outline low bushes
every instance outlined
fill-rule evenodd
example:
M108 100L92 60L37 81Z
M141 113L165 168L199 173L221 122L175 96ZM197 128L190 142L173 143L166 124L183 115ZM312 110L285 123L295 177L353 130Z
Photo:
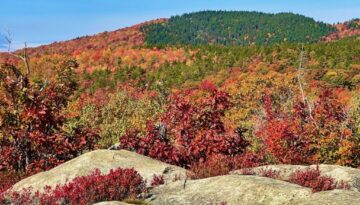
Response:
M119 168L115 170L111 170L108 174L103 175L98 169L93 171L90 175L77 177L71 181L63 185L59 185L55 188L46 187L42 193L38 192L34 194L32 193L31 188L23 190L22 192L15 192L7 193L2 202L2 204L12 203L16 205L19 204L23 205L32 204L46 205L65 204L70 204L85 205L103 201L120 201L127 198L136 198L138 194L142 193L146 187L145 183L140 175L133 169L123 169Z
M164 184L165 184L165 180L163 175L154 175L151 182L151 186L158 186Z
M317 192L331 190L338 188L343 189L349 189L350 187L347 183L341 182L336 182L333 178L326 176L321 176L321 170L320 172L318 165L316 169L298 170L293 173L290 177L289 182L297 184L303 186L311 188L313 192Z
M191 172L188 173L188 177L192 179L200 179L217 176L225 175L229 173L234 167L234 164L235 160L223 155L215 155L211 157L210 157L207 161L194 164L191 167Z
M262 169L261 171L260 169L259 175L263 177L273 178L274 179L278 179L280 176L280 171L278 171L270 169Z

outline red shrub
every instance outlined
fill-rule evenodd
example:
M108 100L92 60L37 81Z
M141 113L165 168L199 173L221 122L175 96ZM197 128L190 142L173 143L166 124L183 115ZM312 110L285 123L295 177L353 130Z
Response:
M352 186L348 183L343 181L339 181L341 182L338 182L336 188L338 189L342 189L349 190L351 187Z
M352 130L353 126L352 122L346 118L346 107L338 97L336 91L323 88L325 89L321 89L317 99L312 102L312 108L300 101L296 102L294 108L293 112L285 112L281 110L272 111L271 100L269 97L265 98L265 106L267 115L264 122L262 122L262 126L256 133L264 143L264 147L267 152L272 155L277 163L290 164L314 164L318 163L335 164L353 166L358 166L359 160L355 157L360 154L357 144L358 140L353 133L356 130Z
M272 106L270 97L266 94L265 101L265 107L267 115L266 120L262 127L256 134L263 140L265 147L266 151L270 153L274 157L278 163L289 164L296 164L309 163L311 159L309 155L309 141L304 133L302 119L295 116L288 116L284 114L274 114L272 110Z
M165 180L163 175L154 175L152 180L151 182L151 186L154 186L152 187L156 186L161 185L165 183Z
M280 171L278 171L270 169L261 169L259 173L259 176L271 178L276 179L278 179L280 175Z
M3 193L4 193L16 183L27 176L23 175L22 175L18 173L12 172L1 172L0 170L0 203L3 199Z
M200 179L217 176L226 175L232 170L233 170L234 164L234 160L230 157L222 155L213 155L206 161L193 164L188 175L191 179Z
M141 154L155 158L165 162L188 168L193 164L200 162L205 162L210 156L218 154L229 156L237 156L243 153L248 145L241 132L230 134L226 131L222 119L225 113L231 106L228 94L219 91L215 89L211 89L205 85L206 89L188 90L175 94L170 97L170 102L165 113L161 118L161 123L155 127L152 122L149 122L146 135L142 137L138 131L129 132L120 138L121 148L135 151Z
M96 140L98 136L90 130L79 127L75 127L70 132L64 131L64 126L68 121L64 112L70 98L76 89L76 81L71 67L74 63L69 62L67 66L58 73L56 81L49 84L31 82L28 75L22 74L20 70L11 65L0 66L0 130L1 134L0 141L0 168L8 171L25 172L28 174L34 173L51 168L63 162L78 156L85 150L93 149Z
M15 204L20 204L25 205L34 203L42 205L49 204L74 204L85 205L103 201L120 201L129 197L136 198L138 194L144 191L146 186L141 176L133 169L120 169L112 170L108 174L104 175L101 174L100 170L96 170L91 174L87 176L76 177L72 181L67 183L64 185L58 185L54 190L49 187L45 188L44 193L35 192L35 197L31 192L31 188L20 193L15 192L7 195L8 200L9 200Z
M303 186L311 188L313 192L317 192L321 191L332 190L336 188L336 184L334 179L330 177L322 176L318 166L316 169L308 169L304 171L298 170L293 173L290 177L289 182L297 184Z
M158 129L149 122L147 127L148 133L145 137L142 137L138 131L130 131L126 134L120 139L121 149L127 149L131 151L135 151L140 154L154 158L170 164L184 164L184 160L182 158L181 154L168 140L164 139L158 137L159 135Z
M263 151L262 151L255 153L251 151L246 151L246 152L239 156L238 156L232 160L234 160L234 169L242 169L246 168L257 167L263 165L265 165L264 160L265 162L265 156Z

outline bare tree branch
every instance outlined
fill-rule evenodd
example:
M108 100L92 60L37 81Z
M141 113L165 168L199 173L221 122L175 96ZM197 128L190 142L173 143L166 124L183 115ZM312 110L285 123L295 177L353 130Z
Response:
M9 28L7 31L7 35L5 37L6 42L7 40L8 46L8 54L9 54L15 57L20 59L24 62L26 69L26 73L25 77L29 77L31 69L30 68L29 59L27 55L27 44L26 42L24 43L23 56L19 55L15 53L11 52L12 38L12 34Z
M7 33L4 37L8 44L8 52L9 54L11 50L12 38L12 34L9 28L7 29Z
M299 86L301 93L303 103L308 107L309 116L310 118L316 126L317 127L318 127L316 122L313 116L311 103L310 102L306 96L305 93L303 84L301 78L302 80L303 73L303 69L304 51L304 47L303 44L301 50L300 55L299 66L297 70L298 70L297 74L297 78L298 80Z

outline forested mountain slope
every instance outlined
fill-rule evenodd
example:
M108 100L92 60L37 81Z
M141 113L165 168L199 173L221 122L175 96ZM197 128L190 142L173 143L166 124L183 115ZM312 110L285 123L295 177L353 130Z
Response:
M193 44L191 45L207 44L240 45L250 45L254 44L259 45L279 43L283 42L300 43L316 42L325 36L335 31L333 27L321 22L317 22L311 18L300 15L289 13L269 14L257 12L217 11L204 11L202 12L192 13L171 17L169 21L158 24L152 24L144 27L143 29L146 34L146 42L150 45L172 45L177 44L184 45Z
M353 36L360 35L360 19L355 19L342 23L337 24L334 26L337 30L324 38L325 41L332 41L337 40L348 37Z

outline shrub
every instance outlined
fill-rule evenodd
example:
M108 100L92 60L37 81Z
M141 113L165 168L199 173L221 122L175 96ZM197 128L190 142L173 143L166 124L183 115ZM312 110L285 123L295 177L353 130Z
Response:
M49 204L75 204L84 205L91 204L103 201L120 201L127 198L136 198L138 194L144 191L146 186L141 176L133 169L123 169L119 168L115 170L111 170L108 174L103 175L98 169L93 171L90 175L77 177L71 181L63 185L59 185L53 189L46 187L42 193L37 192L33 195L30 188L22 191L23 192L14 192L6 195L7 201L16 204L26 205L29 204L38 204L42 205Z
M68 121L64 111L72 94L73 94L77 87L74 77L73 67L71 62L57 73L56 81L52 83L40 82L30 82L28 74L24 74L17 68L8 64L1 66L0 71L0 133L0 169L19 172L34 173L51 168L65 161L76 157L84 151L93 149L97 138L97 135L87 128L79 127L75 127L70 133L65 131L63 127Z
M19 181L24 177L19 174L17 174L13 172L9 173L5 172L0 172L0 203L3 199L3 193L7 191L10 188L18 181Z
M151 120L148 124L145 136L141 136L141 131L136 131L129 132L120 139L121 148L135 151L141 154L169 163L188 168L193 164L200 162L205 162L210 156L218 154L229 156L237 156L242 154L248 145L241 132L232 134L226 130L222 121L225 111L231 107L228 94L217 90L207 82L204 88L189 90L174 94L170 98L170 102L165 112L161 118L158 126L154 126Z
M146 129L146 121L157 113L161 113L161 109L158 103L146 96L142 96L138 99L132 96L130 92L120 91L116 93L109 95L109 101L106 105L102 106L98 109L87 109L84 108L80 119L80 123L98 130L100 136L99 145L104 148L107 148L114 144L119 142L119 136L123 135L131 128L136 128L142 132ZM92 107L86 106L90 108Z
M352 133L356 132L354 124L347 116L345 105L340 98L342 89L335 90L321 89L318 98L311 104L312 108L311 112L303 102L297 102L294 107L294 112L285 114L284 112L279 111L274 115L270 105L266 105L267 116L261 128L258 130L257 134L264 143L266 151L272 155L277 163L292 164L313 164L320 163L345 165L354 167L358 166L359 161L357 156L360 156L359 139Z
M188 175L191 179L200 179L217 176L226 175L233 169L234 165L234 160L230 157L222 155L213 155L206 161L193 164Z
M157 186L161 185L165 183L165 180L163 175L154 175L151 182L151 186Z
M295 171L290 177L289 182L297 184L303 186L311 188L313 192L317 192L329 190L332 190L336 188L336 184L334 179L330 177L323 176L322 177L318 165L316 169L308 169L303 171L299 170Z
M280 171L278 171L270 169L261 169L259 173L259 176L266 177L270 178L277 179L280 177Z

